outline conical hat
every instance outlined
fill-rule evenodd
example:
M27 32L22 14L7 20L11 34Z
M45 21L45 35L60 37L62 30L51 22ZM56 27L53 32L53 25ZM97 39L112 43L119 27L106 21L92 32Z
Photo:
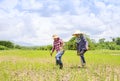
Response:
M76 30L72 35L74 36L78 34L84 34L78 30Z

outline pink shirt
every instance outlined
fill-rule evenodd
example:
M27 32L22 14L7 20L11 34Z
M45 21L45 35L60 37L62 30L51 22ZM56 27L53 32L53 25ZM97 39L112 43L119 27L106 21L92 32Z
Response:
M60 51L60 47L61 47L63 43L62 39L58 38L58 40L54 41L53 44L52 52L54 52L55 49L57 52Z

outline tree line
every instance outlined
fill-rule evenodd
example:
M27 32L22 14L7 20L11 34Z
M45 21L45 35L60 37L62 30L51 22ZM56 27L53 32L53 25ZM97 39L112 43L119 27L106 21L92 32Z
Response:
M116 50L120 50L120 37L112 38L111 37L111 41L106 41L106 39L104 38L99 39L99 40L97 43L94 39L90 39L90 37L86 35L85 36L89 44L89 50L103 49ZM30 50L51 50L52 49L52 45L42 46L25 46L17 45L10 41L5 41L1 40L0 43L0 50L4 50L15 49ZM65 42L65 49L68 50L75 50L76 48L76 46L75 37L73 37L67 42Z
M23 46L12 43L14 42L4 40L0 40L0 50L5 50L16 49L29 50L51 50L52 49L52 45L42 46Z
M116 50L120 50L120 37L112 38L111 37L111 41L106 41L106 39L104 38L99 39L99 40L97 43L94 39L90 39L90 37L86 35L85 36L89 44L89 50L103 49ZM75 50L76 48L75 37L71 38L67 43L66 41L66 48L70 50Z

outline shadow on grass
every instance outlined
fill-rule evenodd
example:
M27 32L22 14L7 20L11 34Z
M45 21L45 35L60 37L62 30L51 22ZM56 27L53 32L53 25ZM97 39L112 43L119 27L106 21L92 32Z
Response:
M88 67L87 66L81 67L83 66L74 65L70 65L72 66L64 66L63 69L87 69ZM58 70L59 70L59 66L53 66L53 68L51 69Z
M70 69L87 69L87 67L86 66L82 67L84 66L80 66L74 65L76 66L70 66Z

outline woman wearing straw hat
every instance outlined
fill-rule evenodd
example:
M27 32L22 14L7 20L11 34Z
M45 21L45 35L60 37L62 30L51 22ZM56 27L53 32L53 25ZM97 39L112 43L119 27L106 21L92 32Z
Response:
M62 39L59 38L58 35L54 35L52 36L54 40L53 45L52 52L50 53L51 57L55 49L57 53L56 54L56 58L55 56L56 60L56 65L57 65L61 66L58 68L62 69L63 68L63 64L61 60L62 56L64 53L64 41L63 43Z
M84 65L85 67L86 63L85 59L84 54L88 49L88 43L83 34L83 33L78 30L76 31L74 31L76 32L72 35L76 37L77 51L77 55L79 55L81 59L81 63L83 67Z

